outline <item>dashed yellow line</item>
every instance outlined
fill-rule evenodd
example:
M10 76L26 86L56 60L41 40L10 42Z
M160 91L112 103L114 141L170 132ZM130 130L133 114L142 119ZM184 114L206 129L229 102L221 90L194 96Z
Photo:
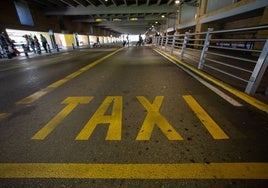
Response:
M208 164L204 163L195 163L173 164L92 164L70 163L2 163L0 166L0 178L91 178L114 179L268 179L268 163L212 163Z
M187 95L183 96L184 99L188 104L192 110L200 120L215 140L216 139L227 139L229 138L226 134L220 127L208 114L198 103L193 97L189 95Z
M48 86L48 88L56 88L64 84L70 80L72 79L68 77L69 78L64 78L55 82Z
M0 113L0 121L6 118L11 114L8 113Z
M17 102L16 104L29 104L37 100L45 95L51 91L59 87L72 79L76 77L82 73L88 70L94 66L110 57L115 54L122 50L124 48L121 48L99 59L71 74L62 79L55 82L51 84L47 87L44 89L42 89L23 99Z
M40 98L45 95L50 91L46 89L41 89L43 90L40 90L25 98L17 102L16 104L29 104Z

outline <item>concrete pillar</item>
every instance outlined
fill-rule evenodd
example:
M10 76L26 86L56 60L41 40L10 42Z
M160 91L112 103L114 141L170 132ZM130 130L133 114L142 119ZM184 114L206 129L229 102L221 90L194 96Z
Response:
M196 15L197 14L196 18L197 22L195 29L196 30L193 32L200 33L198 32L208 31L206 30L210 27L206 24L201 24L200 21L201 17L206 14L207 4L208 4L208 0L200 0L199 3L200 1L200 5L201 6L197 7ZM205 35L201 36L200 35L196 35L196 39L206 38L205 37ZM195 44L197 44L200 42L197 40L195 40Z
M178 6L177 14L177 18L175 24L175 30L177 30L179 26L181 18L181 6Z
M200 22L200 18L204 15L206 14L207 4L208 4L208 0L202 0L200 5L201 6L197 7L196 15L197 13L196 20L197 18L197 23L195 31L196 32L206 31L208 29L206 28L207 29L202 29L202 24Z

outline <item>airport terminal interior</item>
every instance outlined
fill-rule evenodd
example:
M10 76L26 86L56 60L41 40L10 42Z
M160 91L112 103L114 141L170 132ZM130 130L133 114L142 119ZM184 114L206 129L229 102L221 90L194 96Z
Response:
M88 0L6 0L1 2L0 13L0 188L7 188L135 188L206 188L210 187L225 188L268 188L268 16L268 0Z

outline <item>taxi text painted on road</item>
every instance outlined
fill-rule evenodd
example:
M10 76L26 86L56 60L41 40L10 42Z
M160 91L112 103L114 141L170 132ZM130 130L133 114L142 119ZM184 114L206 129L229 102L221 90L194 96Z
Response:
M104 124L109 126L106 137L106 140L122 140L122 132L123 96L107 96L80 132L76 137L76 140L88 140L98 125L102 125ZM152 104L145 96L136 96L137 99L145 109L148 112L143 122L136 138L136 140L150 140L153 131L156 125L166 137L169 140L183 140L183 138L169 122L160 111L160 109L164 99L164 96L156 96ZM61 103L68 105L64 108L54 117L42 128L31 138L34 140L42 140L46 138L64 119L66 117L80 104L84 105L89 103L93 100L94 96L83 96L79 97L68 97ZM197 102L194 98L188 95L189 96L184 96L184 99L214 139L226 139L230 138L227 135L220 127L205 111ZM111 114L107 115L107 112L110 107L112 108Z

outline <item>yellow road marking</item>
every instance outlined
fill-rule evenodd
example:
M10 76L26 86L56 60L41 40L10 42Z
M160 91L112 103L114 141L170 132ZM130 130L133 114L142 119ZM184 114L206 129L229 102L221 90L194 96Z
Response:
M0 113L0 120L7 118L10 114L8 113Z
M156 124L164 134L169 140L183 140L183 139L177 131L173 128L162 114L160 114L159 110L161 106L164 97L162 96L157 96L152 104L144 97L142 96L138 96L137 98L147 111L148 113L138 134L136 140L149 140L151 136L154 127L155 127Z
M109 128L107 133L106 140L121 140L122 124L122 118L123 102L122 96L109 96L105 98L105 99L98 109L96 111L94 114L81 131L76 138L76 140L88 140L91 135L98 124L109 124ZM113 103L112 114L110 115L105 115L111 103Z
M79 70L71 74L66 77L68 79L72 79L76 77L82 73L82 71L79 71Z
M17 102L16 104L28 104L40 98L48 93L48 91L46 90L42 90L38 91L27 97Z
M258 100L255 98L250 96L245 93L235 89L227 84L212 77L203 72L202 72L195 68L187 64L173 56L169 54L159 50L156 50L159 52L163 54L173 60L187 68L197 74L210 81L218 86L235 95L249 104L267 113L268 113L268 104L263 103L263 102Z
M68 77L64 78L55 82L48 86L48 88L56 88L64 84L70 80L71 78L72 77Z
M75 107L79 104L86 104L90 102L93 98L94 97L68 97L61 103L64 104L68 104L67 106L52 119L40 130L32 137L32 139L41 140L45 139L60 123Z
M189 95L185 95L184 97L183 95L184 100L185 100L192 110L197 116L215 140L216 139L227 139L229 138L221 128L217 124L206 112L198 103L193 97Z
M115 179L268 179L268 163L212 163L208 164L204 163L200 163L168 164L92 164L70 163L0 163L0 178L92 178Z
M37 100L45 95L54 89L55 89L69 81L94 66L103 61L106 59L122 50L124 48L121 48L99 59L71 74L62 79L59 80L51 84L44 89L42 89L27 97L17 102L16 104L29 104Z

